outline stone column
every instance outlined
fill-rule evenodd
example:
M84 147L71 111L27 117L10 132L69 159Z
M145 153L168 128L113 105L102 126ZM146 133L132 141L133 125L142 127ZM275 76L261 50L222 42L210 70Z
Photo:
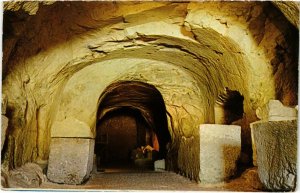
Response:
M49 180L56 183L73 184L81 184L87 179L88 179L93 168L94 147L95 143L95 139L83 138L67 138L59 137L57 138L52 138L51 140L49 160L48 168L47 172L47 176Z
M234 125L228 125L206 124L202 124L199 131L200 137L200 167L199 178L201 183L215 183L222 182L226 180L230 177L235 174L236 170L236 163L240 156L241 150L241 127Z

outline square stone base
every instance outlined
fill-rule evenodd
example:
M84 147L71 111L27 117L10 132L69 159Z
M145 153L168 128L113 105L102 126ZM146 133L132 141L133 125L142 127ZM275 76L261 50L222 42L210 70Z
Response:
M51 140L49 160L48 168L47 172L47 176L49 180L56 183L73 184L81 184L87 179L88 179L92 170L93 166L94 144L95 144L94 139L78 138L52 138Z
M241 126L231 125L205 124L202 124L200 127L200 167L199 178L201 183L215 183L222 182L226 180L230 177L235 174L236 170L236 163L240 156L241 148Z

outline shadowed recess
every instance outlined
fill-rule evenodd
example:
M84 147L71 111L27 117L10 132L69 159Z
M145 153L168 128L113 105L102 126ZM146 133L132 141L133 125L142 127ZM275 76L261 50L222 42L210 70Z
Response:
M159 157L165 157L166 153L166 146L169 141L170 143L171 137L168 128L165 103L160 92L152 85L146 83L135 81L120 81L109 85L101 95L99 100L98 119L99 121L107 113L114 110L126 107L134 109L139 111L146 121L150 128L157 136L159 144Z

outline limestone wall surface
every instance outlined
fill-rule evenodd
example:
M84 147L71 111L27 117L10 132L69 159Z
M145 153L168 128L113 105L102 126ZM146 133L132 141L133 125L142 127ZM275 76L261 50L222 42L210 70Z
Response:
M11 123L6 160L12 168L30 161L48 160L51 136L94 137L98 97L106 87L118 80L138 80L154 85L163 95L169 115L169 130L171 134L173 155L172 166L191 178L196 178L198 162L186 162L190 156L193 161L194 153L200 150L192 147L198 140L198 126L203 123L214 123L213 105L218 95L227 87L240 92L245 97L244 104L245 115L242 124L242 146L251 146L249 123L256 120L255 110L271 99L279 99L286 105L295 105L297 101L296 93L297 89L296 72L298 59L295 53L295 29L281 13L268 2L198 2L185 3L163 2L56 2L50 5L40 5L34 16L30 16L24 11L7 8L4 14L3 73L3 92L8 96L8 117Z

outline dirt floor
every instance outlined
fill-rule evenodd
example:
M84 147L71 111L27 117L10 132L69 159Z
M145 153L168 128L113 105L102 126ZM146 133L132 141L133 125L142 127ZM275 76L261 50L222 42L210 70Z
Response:
M253 192L258 191L263 191L261 185L257 180L257 168L252 168L245 171L241 176L226 183L222 183L209 185L200 184L190 180L187 178L173 172L163 171L140 170L128 167L127 168L115 167L107 167L104 171L100 172L94 170L89 180L85 183L81 185L64 185L47 182L41 184L40 188L43 189L67 190L81 190L86 189L86 190L109 191L152 191L150 190L157 191L249 191Z

